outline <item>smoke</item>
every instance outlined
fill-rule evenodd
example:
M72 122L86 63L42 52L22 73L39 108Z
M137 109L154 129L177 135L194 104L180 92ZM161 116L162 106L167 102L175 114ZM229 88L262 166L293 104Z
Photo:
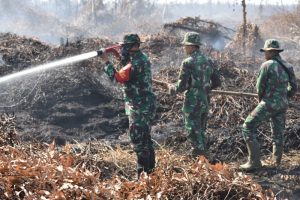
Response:
M198 15L202 19L206 19L213 20L231 28L235 28L240 25L242 17L241 12L241 7L238 3L216 4L209 3L203 4L195 3L175 4L177 3L165 4L160 4L152 0L140 0L104 1L100 0L80 1L67 0L61 1L53 1L29 0L25 1L11 0L0 0L0 12L1 32L12 32L21 35L38 38L49 43L58 44L62 41L80 39L84 37L106 37L113 40L119 40L124 33L129 32L136 32L140 34L148 34L160 32L163 23L177 20L178 18L188 16L193 17ZM262 15L261 12L271 15L279 10L277 6L269 6L261 7L253 5L247 5L248 20L263 20L267 15ZM211 45L219 49L223 46L222 41L217 40ZM288 6L285 11L291 8Z
M213 44L212 43L213 48L219 50L223 50L226 44L225 43L224 38L220 37L219 37L217 38L216 38Z
M36 37L41 40L46 41L52 43L58 43L60 36L65 36L64 30L65 24L49 11L43 10L41 6L37 6L34 4L27 1L22 1L12 0L8 1L2 0L0 2L0 10L1 14L0 16L1 28L1 32L10 32L31 37Z

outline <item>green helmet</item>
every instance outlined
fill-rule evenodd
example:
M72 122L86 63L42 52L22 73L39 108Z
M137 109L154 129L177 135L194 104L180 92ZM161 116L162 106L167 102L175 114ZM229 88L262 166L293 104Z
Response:
M274 39L269 39L265 41L264 47L259 50L262 52L273 50L275 50L281 52L284 50L280 47L280 44L278 40Z
M125 36L124 34L123 41L121 42L118 43L120 44L128 44L141 43L139 36L136 34L126 34Z
M195 32L189 32L185 34L184 39L182 43L184 45L194 45L199 46L203 43L201 43L201 39L199 34Z

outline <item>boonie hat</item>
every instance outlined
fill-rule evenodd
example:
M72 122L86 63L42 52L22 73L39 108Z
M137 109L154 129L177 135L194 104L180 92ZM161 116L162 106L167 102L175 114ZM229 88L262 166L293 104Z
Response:
M182 43L184 45L194 45L199 46L203 43L201 43L201 39L199 33L193 32L189 32L185 34L184 39Z
M262 52L268 51L272 50L275 50L280 52L284 51L283 50L280 45L279 41L275 39L269 39L265 41L264 47L259 50Z
M138 43L142 43L140 40L139 36L136 34L126 34L125 36L124 34L123 41L121 42L118 43L120 44L131 44Z

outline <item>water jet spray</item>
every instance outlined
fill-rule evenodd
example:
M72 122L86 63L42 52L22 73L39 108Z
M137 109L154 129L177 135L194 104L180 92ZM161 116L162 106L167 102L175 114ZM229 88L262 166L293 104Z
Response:
M104 53L113 53L118 59L120 58L120 54L118 52L118 48L120 48L120 45L117 45L106 48L101 48L100 50L82 54L75 56L52 62L45 64L40 65L21 71L11 74L4 76L0 78L0 84L4 82L5 82L19 78L30 74L43 72L57 67L79 62L85 60L98 56L102 55Z

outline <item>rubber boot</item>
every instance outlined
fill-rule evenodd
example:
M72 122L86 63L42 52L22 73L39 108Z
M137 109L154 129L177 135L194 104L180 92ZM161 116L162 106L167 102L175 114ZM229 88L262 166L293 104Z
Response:
M262 166L260 159L260 149L259 145L257 141L246 141L246 143L248 151L249 156L248 157L248 162L242 165L240 165L240 168L241 170L250 171L256 170L261 168Z
M279 166L281 162L283 151L283 142L281 142L277 143L273 142L272 154L272 158L273 162L277 165L275 166Z

